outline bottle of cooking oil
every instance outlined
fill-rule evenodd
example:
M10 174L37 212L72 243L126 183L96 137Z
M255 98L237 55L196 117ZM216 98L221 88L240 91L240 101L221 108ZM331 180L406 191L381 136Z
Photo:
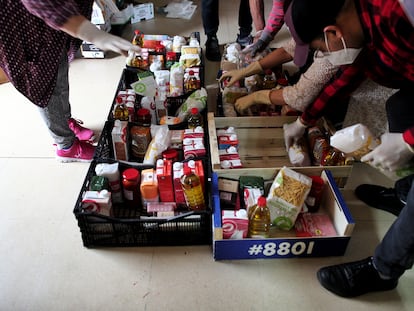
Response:
M188 74L185 79L184 82L184 92L187 93L192 92L198 89L199 89L199 81L198 81L194 71L193 70L189 70Z
M203 191L201 183L200 177L196 174L187 166L184 170L184 175L180 178L182 188L183 190L187 205L190 210L205 210L206 208Z
M271 69L267 69L265 72L265 76L263 78L263 89L272 89L276 87L277 83L277 81L275 75Z
M248 213L249 217L248 230L248 237L253 238L265 238L269 236L270 226L271 224L270 211L267 205L266 197L260 196L258 199L257 204L249 208L249 212Z
M198 126L204 127L203 126L203 118L199 111L197 107L193 107L190 111L190 114L188 118L188 128L192 129L197 127Z

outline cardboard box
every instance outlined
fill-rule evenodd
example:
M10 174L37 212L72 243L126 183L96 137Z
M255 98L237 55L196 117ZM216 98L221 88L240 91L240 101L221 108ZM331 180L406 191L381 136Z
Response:
M287 231L280 230L276 232L272 232L272 238L260 239L244 238L246 239L233 239L229 240L223 238L222 216L218 191L218 177L236 178L240 177L239 170L232 170L232 173L223 171L219 172L213 172L212 180L213 224L213 255L215 260L256 259L268 259L302 257L310 257L339 256L344 255L352 234L355 223L349 210L335 182L331 172L319 167L320 176L325 180L326 184L320 212L328 214L337 233L337 236L323 236L297 237L294 229ZM272 174L261 175L266 180L273 180L277 173L278 169L274 169ZM262 170L252 170L248 174L261 174ZM308 173L306 169L300 169L301 173L308 174L306 173L314 174L314 171Z
M102 50L95 46L94 44L90 43L84 41L81 46L81 53L84 58L94 58L101 59L105 58L105 51Z
M154 17L154 7L153 3L142 3L144 4L140 4L133 7L133 14L131 18L131 22L132 24L146 20L153 19Z

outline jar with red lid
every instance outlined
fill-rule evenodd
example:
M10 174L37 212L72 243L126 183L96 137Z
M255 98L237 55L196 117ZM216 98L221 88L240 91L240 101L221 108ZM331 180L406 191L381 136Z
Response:
M128 207L135 208L140 208L141 206L140 201L141 203L140 196L140 173L137 169L133 168L128 168L122 172L122 180L124 199Z
M165 160L171 160L173 163L178 161L179 159L179 155L177 150L175 149L169 148L162 152L162 158Z
M143 108L139 108L136 114L136 123L138 123L138 125L143 126L150 127L151 125L151 113L149 109Z

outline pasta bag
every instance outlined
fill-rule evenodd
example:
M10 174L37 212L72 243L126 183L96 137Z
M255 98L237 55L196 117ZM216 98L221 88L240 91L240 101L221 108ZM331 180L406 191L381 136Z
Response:
M267 197L267 203L270 210L272 224L278 228L284 230L289 230L293 228L296 220L309 193L312 185L312 179L309 177L286 167L283 167L278 173L273 182Z

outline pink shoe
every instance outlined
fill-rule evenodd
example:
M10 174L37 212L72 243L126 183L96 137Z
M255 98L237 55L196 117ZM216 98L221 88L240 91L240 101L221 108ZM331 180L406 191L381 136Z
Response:
M75 139L73 145L68 149L61 149L56 151L57 159L62 162L91 162L93 158L95 151L95 147L89 143Z
M82 126L80 125L84 123L80 120L75 119L71 117L68 121L69 128L74 132L77 138L81 141L93 141L95 137L93 131L89 129Z

